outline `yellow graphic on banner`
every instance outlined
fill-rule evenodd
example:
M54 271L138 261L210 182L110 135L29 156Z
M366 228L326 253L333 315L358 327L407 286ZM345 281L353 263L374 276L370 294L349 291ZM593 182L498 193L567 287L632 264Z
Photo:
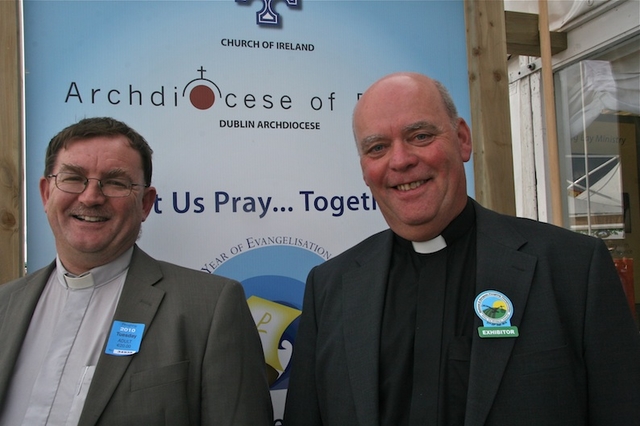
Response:
M281 354L279 348L279 343L282 336L287 327L301 314L300 310L293 308L274 302L255 296L251 296L247 301L261 338L265 357L266 363L275 369L280 373L284 371L281 360ZM288 365L288 358L283 364Z

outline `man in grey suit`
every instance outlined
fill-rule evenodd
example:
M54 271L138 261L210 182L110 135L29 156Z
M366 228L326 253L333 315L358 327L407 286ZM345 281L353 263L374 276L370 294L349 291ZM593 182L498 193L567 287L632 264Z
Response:
M451 97L440 83L417 73L396 73L378 80L362 95L354 111L353 126L364 179L371 190L390 229L370 237L344 253L314 268L308 277L300 326L295 343L284 420L286 426L347 425L390 425L468 426L495 425L640 425L640 339L608 251L602 241L550 225L490 212L467 196L463 163L471 158L471 130L457 112Z
M272 408L260 340L240 283L153 259L135 245L142 226L154 203L157 192L151 184L152 151L144 138L124 123L110 118L87 118L64 129L51 140L46 153L44 177L40 181L41 198L56 241L57 258L51 265L0 287L0 425L244 425L272 425Z

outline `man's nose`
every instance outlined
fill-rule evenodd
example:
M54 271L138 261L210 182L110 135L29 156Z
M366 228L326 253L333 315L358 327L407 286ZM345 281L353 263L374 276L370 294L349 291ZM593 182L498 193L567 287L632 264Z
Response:
M102 191L101 184L100 180L96 178L87 178L87 182L84 191L78 196L84 204L93 204L101 202L106 198Z
M402 170L411 167L415 165L417 161L417 157L412 146L402 141L395 141L392 145L390 154L391 154L390 164L389 162L390 167L396 170Z

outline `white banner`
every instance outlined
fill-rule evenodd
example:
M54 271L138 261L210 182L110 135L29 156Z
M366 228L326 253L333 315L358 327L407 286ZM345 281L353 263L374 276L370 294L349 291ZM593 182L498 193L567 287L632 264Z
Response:
M25 28L27 148L27 224L28 268L31 272L49 263L55 256L54 244L39 197L37 181L43 173L46 144L60 129L86 116L110 116L125 122L145 136L154 150L154 184L159 194L153 211L144 226L139 245L152 256L203 271L229 276L242 282L263 341L267 362L270 366L276 418L280 418L306 275L311 267L330 258L386 226L362 178L351 130L351 113L360 93L381 76L396 71L418 71L442 81L450 90L463 118L469 117L463 1L323 1L319 0L205 1L24 1Z

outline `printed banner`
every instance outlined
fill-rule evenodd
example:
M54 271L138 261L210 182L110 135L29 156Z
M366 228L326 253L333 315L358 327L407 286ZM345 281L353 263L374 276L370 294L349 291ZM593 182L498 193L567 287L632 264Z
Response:
M376 79L395 71L419 71L442 81L450 90L462 116L470 122L463 1L224 0L216 1L24 1L26 82L27 222L28 268L31 272L51 262L56 253L38 191L47 143L60 129L84 117L111 116L127 123L146 137L154 151L154 185L159 192L153 211L143 227L139 245L152 256L206 272L229 276L242 282L265 348L277 420L281 418L306 275L312 267L329 259L373 233L387 227L362 177L351 129L351 114L359 95ZM466 171L472 192L472 171Z

